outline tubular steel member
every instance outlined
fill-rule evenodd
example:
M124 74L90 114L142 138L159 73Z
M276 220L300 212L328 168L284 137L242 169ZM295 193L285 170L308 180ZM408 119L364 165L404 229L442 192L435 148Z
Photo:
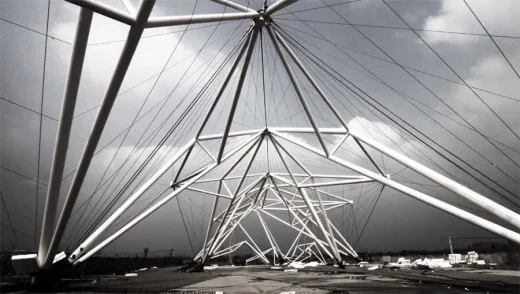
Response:
M144 23L145 28L151 28L169 26L203 23L224 21L246 19L253 19L261 16L258 12L251 9L244 10L245 7L234 3L229 3L226 5L244 11L237 13L225 13L189 15L179 15L159 17L155 17L151 18ZM128 0L123 1L123 4L129 13L114 8L99 1L91 0L64 0L70 3L74 4L128 25L133 26L138 22L138 19L134 17L135 10ZM152 0L144 0L143 2L148 2ZM222 1L214 1L221 3Z
M324 226L316 212L316 211L305 190L305 188L299 188L298 186L298 190L303 198L314 219L325 238L330 247L334 254L334 256L339 265L341 265L341 257L336 246L336 243L332 241L330 237L334 237L328 235ZM295 182L295 186L298 183L294 180L294 176L292 176L292 172L289 167L286 163L279 149L276 141L272 140L273 144L278 155L281 158L282 162L286 169L288 173L290 173L292 177ZM324 209L322 213L326 216ZM323 209L323 205L321 205L322 209ZM321 199L319 203L321 204ZM304 169L307 171L309 170Z
M325 222L325 227L328 231L331 243L332 243L334 252L337 254L338 262L342 263L341 262L341 257L337 246L335 237L328 220L327 212L325 208L321 199L321 195L317 189L314 189L316 196L317 199L322 213L323 221L322 223Z
M341 257L338 249L336 245L337 240L335 240L333 233L329 225L329 221L330 222L326 216L326 211L321 200L319 193L324 193L316 188L316 191L320 206L326 222L327 227L329 231L331 239L331 242L334 246L331 248L335 250L336 257L341 264ZM314 179L314 176L304 165L285 148L276 140L270 136L274 146L279 154L281 154L279 149L278 151L278 146L291 158L306 172ZM348 243L347 244L352 252L348 252L357 258L357 253L352 249ZM299 188L303 188L304 185L298 185ZM329 183L329 187L335 184L333 183ZM327 236L325 231L323 235ZM327 195L331 195L328 192ZM341 244L340 242L337 243Z
M323 91L315 81L305 67L298 58L295 54L290 48L282 37L277 31L275 27L271 27L273 32L274 36L295 63L300 69L322 99L327 105L334 115L345 129L348 134L348 128L347 124L332 104Z
M520 234L489 221L390 179L364 147L369 146L399 162L457 194L469 200L520 229L520 215L505 207L381 144L360 134L349 132L345 122L288 44L274 27L266 27L284 68L313 128L270 128L248 131L230 132L233 119L251 60L258 34L272 14L292 4L296 0L279 0L264 10L258 12L238 4L224 0L211 0L217 3L237 9L242 12L233 13L172 16L149 18L155 0L142 1L137 13L129 0L121 0L129 14L92 0L66 0L82 7L78 24L56 142L37 259L41 269L48 269L59 245L115 99L144 29L151 27L242 19L253 19L254 23L247 33L248 37L232 66L198 133L193 140L134 193L76 249L69 260L75 264L86 260L161 207L191 185L214 180L200 180L209 172L242 148L250 147L219 180L218 193L193 188L193 190L216 196L202 251L196 256L204 262L213 255L236 250L245 243L265 262L265 255L248 234L250 242L246 241L221 250L220 245L228 239L240 223L253 210L262 212L299 231L299 239L302 235L315 239L314 244L297 245L297 239L289 250L298 247L303 253L316 254L312 249L312 245L339 262L342 254L358 255L328 218L326 212L346 203L322 198L317 187L350 184L376 181L441 210L520 244ZM126 42L79 163L78 168L56 226L53 232L64 164L77 92L93 11L131 26ZM115 233L94 247L94 243L107 228L142 195L184 154L192 149L197 143L214 161L179 181L179 188L130 221ZM323 175L314 175L289 152L279 141L272 138L271 133L364 176L331 175L341 180L315 183L313 179ZM275 174L266 173L262 179L257 179L256 184L239 191L246 178L252 176L248 171L265 137L269 136L292 181ZM344 127L341 128L318 128L289 64L289 59L293 61ZM238 73L238 81L223 134L200 136L203 129L244 55L244 61ZM353 138L379 173L366 169L333 155L349 136ZM239 188L232 194L224 181L229 173L255 146L257 148L240 180ZM221 192L223 186L230 193L231 203L223 215L218 228L211 239L211 232L221 215L215 217L219 197L229 198ZM320 144L315 148L289 136L284 133L316 133ZM247 135L254 137L225 155L226 142L229 137ZM329 153L321 134L346 135ZM222 138L217 157L213 156L200 141ZM285 161L281 151L294 160L308 175L294 175ZM266 224L260 219L274 254L284 256ZM270 214L266 210L287 210L289 214L290 224ZM296 192L292 195L277 186L273 179L279 180L280 187L295 186ZM318 239L310 229L317 227L323 235L323 240ZM270 199L265 203L268 191L273 192L281 201ZM308 196L306 188L316 190L317 200ZM250 203L252 193L258 191L256 198ZM256 204L263 194L262 206ZM262 180L261 188L253 188ZM303 181L297 182L297 177L303 177ZM274 184L266 186L268 179ZM295 227L296 220L302 229ZM306 216L303 220L299 218L300 214Z
M516 227L518 229L520 229L520 215L505 207L446 177L411 159L393 150L374 140L369 139L355 132L351 134L354 138L370 146L397 161L446 188L470 201L500 218Z
M237 68L242 57L246 51L250 43L246 41L241 48L239 52L237 57L233 63L216 97L204 119L195 137L198 140L207 140L208 138L201 137L201 135L215 108L216 107L236 69ZM249 38L251 38L251 32L248 30ZM254 26L252 26L248 29L254 29ZM224 135L222 133L222 138Z
M336 244L336 243L331 240L331 236L328 235L326 230L321 220L317 214L315 209L310 200L310 199L305 190L305 188L300 188L297 190L299 190L302 196L314 219L332 250L336 259L336 263L337 262L339 266L341 263L341 258L338 251ZM325 211L322 212L325 213Z
M202 260L205 260L207 254L206 245L213 226L213 221L218 203L219 198L217 195L214 200L213 206L210 218L208 222L208 226L203 245L202 251L203 257L202 255ZM217 193L221 192L222 185L222 181L221 179L218 183Z
M252 144L244 154L232 165L228 169L221 178L216 181L219 181L219 185L226 187L225 182L223 182L224 179L228 179L227 176L247 155L256 145L258 150L261 142L260 141L255 144ZM222 222L220 224L216 231L215 235L209 240L207 244L204 245L206 251L200 251L198 255L194 259L199 259L201 255L205 254L202 260L202 264L206 261L211 245L215 241L218 231L219 233ZM216 206L214 202L214 208L212 211L212 216L209 220L211 226L213 225ZM233 203L235 194L230 192L230 198L231 202L229 206L231 207ZM217 216L218 219L221 215L225 215L225 212L223 212ZM203 180L201 181L197 181L197 183L203 183L207 181ZM254 137L260 137L263 132ZM241 177L231 177L234 178L243 178ZM264 176L265 174L257 174L263 176ZM209 235L209 229L208 232Z
M273 252L274 258L278 257L278 259L281 255L281 258L285 260L287 258L286 257L281 250L275 239L264 220L263 219L260 213L256 209L256 213L264 229L266 235L273 250Z
M136 18L135 22L131 27L117 65L107 90L89 137L82 154L81 158L66 199L49 247L49 251L45 258L44 264L49 264L52 260L52 254L58 247L64 233L75 203L85 178L97 146L116 98L142 34L144 30L144 26L155 4L155 0L141 1Z
M269 264L269 261L263 252L262 253L260 249L258 246L254 241L247 231L245 230L241 224L239 224L239 226L244 234L251 242L255 247L258 252L259 257L265 264Z
M170 194L149 208L124 226L115 233L103 241L95 247L83 255L78 259L77 258L76 254L80 254L84 249L89 249L80 246L71 256L70 258L75 264L84 261L105 247L141 221L156 210L175 197L198 179L202 177L217 166L216 162L208 165L204 171L195 177L190 180L184 185L175 190ZM90 238L86 240L91 241Z
M215 242L216 236L220 230L223 223L221 221L215 233L214 237L210 239L210 241L206 244L203 246L207 249L204 253L204 258L202 259L202 263L204 263L207 259L210 252L210 250L214 242ZM248 151L244 154L229 168L219 180L219 183L222 183L222 186L226 187L225 182L221 181L226 178L229 173L235 168L248 153L254 146L255 145L251 145ZM231 202L226 212L227 213L232 205L235 198L235 194L230 192L231 198ZM213 217L208 220L211 222L215 221ZM259 144L257 148L258 149L260 145L261 142L256 142ZM214 213L212 212L212 213L214 217ZM220 217L220 215L216 217ZM224 212L221 213L224 214ZM198 258L197 256L196 259Z
M68 2L89 10L105 16L107 17L128 25L133 25L136 21L134 17L125 12L121 11L103 3L97 1L91 0L64 0Z
M461 219L469 222L480 227L510 240L516 243L520 244L520 234L461 209L444 202L426 194L394 181L377 173L371 171L332 155L329 159L345 167L375 180L407 195L412 197ZM311 146L280 133L274 132L272 133L276 136L282 138L312 152L326 158L322 153Z
M251 159L248 163L248 164L243 174L244 174L238 185L235 193L223 217L226 218L236 198L243 183L245 179L245 176L248 172L260 148L262 142L264 138L264 134L262 134L257 146L253 154ZM219 225L215 234L216 238L214 239L212 243L209 247L209 251L207 255L210 255L216 248L215 243L216 245L216 241L222 234L222 230L225 230L230 220L230 218L229 217L225 224L223 218L223 220ZM240 199L240 203L241 201L243 199ZM202 261L205 262L205 260Z
M227 77L226 80L212 106L208 112L204 121L200 127L197 133L196 138L191 141L191 144L188 144L183 153L177 156L162 168L161 170L165 171L171 167L179 157L181 155L191 150L196 142L197 139L200 135L215 106L232 74L232 71L238 64L247 47L247 42L242 48L237 58L234 62L230 72ZM125 205L115 212L120 212L113 215L103 224L86 240L81 244L79 248L75 250L73 254L75 257L71 259L77 259L81 254L82 250L87 248L108 226L136 200L140 197L142 193L134 193L127 203L129 205ZM139 189L144 193L155 181L152 179L145 184L146 189ZM163 173L157 173L159 178ZM199 178L198 176L195 178Z
M273 43L279 57L282 62L284 68L299 99L300 103L301 103L319 141L325 155L328 156L329 154L325 143L321 133L318 127L308 106L301 90L297 82L293 72L280 47L279 43L270 26L266 26L266 29Z
M215 200L212 211L211 216L209 220L208 228L203 246L201 263L202 262L203 264L207 259L208 253L209 255L209 249L211 248L207 248L208 243L207 245L209 235L212 227L213 227L213 221L215 214L216 208L218 201L218 196ZM221 191L222 186L227 187L223 181L227 176L238 164L243 157L241 159L237 160L237 162L229 168L227 172L219 179L218 180L218 193L222 192ZM234 200L234 195L230 192L229 192L231 196L231 204ZM213 243L213 239L210 240L211 245ZM217 230L217 233L220 229L220 225ZM206 181L199 181L199 183L204 182ZM260 146L261 142L258 142L259 146ZM198 256L194 259L198 259ZM246 177L245 175L244 178Z
M223 232L220 236L217 236L218 243L214 241L213 249L209 251L208 256L212 256L213 252L222 245L224 241L228 238L235 229L237 225L239 225L244 218L250 214L253 209L255 202L245 205L247 211L236 213L236 210L232 213L228 219L229 220L238 216L240 218L234 222L227 232L224 232L227 228L224 228ZM241 193L239 202L245 198L248 193L252 192L254 186L259 185L257 184L261 181L260 187L264 185L267 177L267 173L263 178L261 178L254 182L252 186L250 186L246 189L244 193ZM263 191L261 190L257 193L262 193ZM239 203L237 206L241 204Z
M288 223L285 221L270 213L264 209L260 209L260 211L283 224L299 232L302 232L304 235L313 239L317 242L321 248L331 259L335 258L333 254L325 247L325 245L330 246L327 242L320 240L309 228L300 218L298 218L295 212L291 210L290 211L293 215L296 220L302 225L301 229L296 227L292 224Z
M207 165L203 171L196 176L192 178L173 192L140 214L108 238L86 253L85 252L95 240L108 226L105 221L89 238L78 247L70 257L69 260L75 264L84 261L94 254L105 247L131 228L147 217L162 206L175 197L181 192L219 165L215 162ZM252 143L251 147L255 145L254 141L258 139L259 134L241 144L231 151L224 159L225 160L246 146ZM249 153L249 149L245 154ZM113 219L112 222L116 219Z
M248 43L248 46L243 65L242 66L239 78L236 89L235 96L232 103L229 114L221 144L217 158L217 163L220 163L221 159L223 155L228 136L236 109L246 75L254 48L259 32L263 25L263 19L262 22L257 21Z
M276 12L298 1L299 0L278 0L278 1L269 6L265 11L264 14L267 17Z
M256 18L260 16L258 12L255 11L251 12L225 13L194 15L171 16L161 17L155 17L150 19L146 24L146 28L152 28L169 26L182 25L203 23L246 19L252 19Z
M225 6L231 7L244 12L256 12L256 11L252 9L236 3L228 0L210 0L210 1L221 4Z
M93 12L81 7L75 37L64 95L54 151L45 205L40 239L37 258L39 266L44 269L50 266L51 257L54 258L53 254L54 250L50 250L55 221L63 174L65 164L77 97L88 39L93 16Z
M71 259L75 260L74 259L81 255L84 250L88 249L93 242L115 221L139 198L165 173L194 145L195 141L191 140L188 144L176 153L172 159L171 159L164 165L149 179L138 189L126 199L124 203L103 223L84 241L80 245L71 255Z
M73 206L76 199L89 166L93 152L96 146L109 114L111 108L134 52L154 4L154 1L142 1L136 20L131 29L117 67L102 105L81 159L79 166L61 215L59 223L54 235L52 244L57 247L64 231ZM118 210L83 243L84 247L78 248L79 252L76 250L73 255L77 258L81 253L81 248L86 248L103 231L123 212L143 193L150 187L146 187L138 191L139 193L134 194L125 205ZM152 180L149 184L154 184ZM237 59L239 61L240 55Z

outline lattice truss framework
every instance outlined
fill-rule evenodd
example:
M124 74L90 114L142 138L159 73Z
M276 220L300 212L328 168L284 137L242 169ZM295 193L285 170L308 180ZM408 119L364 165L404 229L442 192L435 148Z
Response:
M232 13L162 17L149 17L156 1L151 0L143 1L137 9L127 0L123 1L127 9L126 13L92 0L67 0L81 7L62 108L53 160L38 254L38 262L41 268L50 267L61 240L99 140L142 33L147 28L241 19L251 19L251 26L196 136L176 152L151 178L132 194L74 250L68 260L74 264L81 263L101 250L182 192L189 190L215 196L202 250L194 258L204 263L209 259L230 253L245 245L257 254L248 261L258 259L269 264L266 254L270 252L275 258L305 260L312 256L324 262L329 258L340 264L344 256L357 257L357 253L328 217L329 211L340 207L352 205L352 201L325 191L322 187L377 182L382 184L378 194L388 187L520 244L520 234L391 179L376 162L369 152L377 152L400 163L495 215L515 227L520 229L520 216L509 209L430 169L368 137L349 129L345 121L303 63L299 59L279 29L270 19L270 15L292 4L296 0L280 0L258 12L230 1L212 0L238 10ZM130 29L125 45L94 124L61 213L57 219L57 207L67 148L85 53L93 13L98 13L129 25ZM311 127L292 128L272 127L266 124L265 128L232 132L231 126L257 39L261 31L269 36ZM102 234L163 175L176 164L180 165L171 184L171 192L131 220L109 237L100 241ZM295 77L295 71L300 72L340 124L340 128L324 128L317 125L299 82ZM234 74L238 74L238 82L234 90L234 98L230 107L224 133L204 135L203 131L229 82ZM250 168L264 145L272 146L271 153L282 161L284 170L275 172L251 173ZM306 159L294 153L295 148L321 158L325 162L351 170L352 174L318 174L306 165ZM265 218L270 218L296 231L297 235L288 251L283 253ZM364 168L336 154L339 147L347 142L354 142L373 165L371 169ZM270 246L267 250L260 248L240 222L250 215L257 215ZM196 149L202 150L211 161L186 175L182 175L182 171ZM317 141L316 146L297 138L298 135L314 135ZM327 145L324 139L329 134L341 138L334 146ZM212 182L218 186L216 191L203 189L203 184ZM246 239L235 243L233 237L239 229ZM219 142L218 152L210 151L207 142ZM226 210L217 212L217 203L227 200ZM221 176L209 179L204 177L219 168ZM274 214L274 210L286 213L289 221L284 220ZM230 138L242 138L241 142L230 148ZM235 189L229 189L227 180L239 181ZM231 175L238 165L244 167L239 175ZM228 247L223 244L232 239Z

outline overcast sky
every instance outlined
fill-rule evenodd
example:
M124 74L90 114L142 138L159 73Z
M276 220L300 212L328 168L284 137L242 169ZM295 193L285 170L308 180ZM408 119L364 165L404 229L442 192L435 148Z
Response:
M346 1L300 1L272 16L277 25L332 69L346 78L399 117L472 166L475 170L455 160L460 165L518 205L520 173L520 79L513 69L520 71L519 1L466 0L482 24L477 20L463 0L387 0L393 11L381 0L365 0L335 5ZM39 233L57 126L79 9L65 1L50 1L38 0L6 0L0 6L0 126L2 215L1 248L34 249ZM108 121L70 221L62 248L84 231L98 210L105 207L199 93L212 74L224 61L245 34L250 21L233 21L145 30ZM382 194L356 249L375 250L446 248L448 236L493 236L487 232L387 187ZM294 48L349 126L516 211L516 207L441 157L360 99ZM258 40L233 122L232 131L271 126L310 126L265 30ZM64 200L92 125L126 38L128 26L95 14L90 34L66 163L60 203ZM179 252L191 251L179 208L179 203L195 248L200 248L214 197L195 192L183 192L178 201L174 199L106 248L104 252L134 252L146 247L156 251L172 248ZM354 201L354 205L332 211L329 216L349 241L354 244L374 205L379 184L329 187L326 191ZM202 96L141 176L115 205L120 204L141 181L193 137L222 81L222 73ZM369 148L375 159L394 180L494 221L499 221L467 201ZM205 0L195 1L158 1L151 16L236 12L232 9ZM341 126L299 71L297 76L319 127ZM103 237L109 236L166 189L177 169L175 164ZM235 74L203 133L218 133L223 131L238 78ZM288 147L318 173L354 174L288 143ZM265 172L268 160L272 170L284 171L269 142L261 148L251 172ZM338 151L338 156L375 171L354 142L347 140ZM269 244L255 214L245 220L246 227L260 247L267 249ZM267 220L282 248L288 248L296 232L271 220ZM200 149L188 164L184 175L210 162ZM256 10L261 8L260 1L237 1ZM319 148L316 137L298 136L302 140ZM103 0L108 4L124 11L120 0ZM262 88L262 56L264 60L266 103ZM219 142L208 142L207 149L217 151ZM206 178L216 177L222 170L214 170ZM115 181L102 185L115 172ZM218 205L219 212L228 204L225 200ZM331 146L339 137L327 137ZM240 140L231 139L229 143L236 145ZM236 241L245 237L237 232ZM12 234L11 221L17 235Z

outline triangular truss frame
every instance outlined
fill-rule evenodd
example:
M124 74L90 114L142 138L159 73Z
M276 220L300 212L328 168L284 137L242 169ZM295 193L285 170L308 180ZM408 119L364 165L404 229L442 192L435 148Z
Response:
M127 13L93 0L66 0L81 7L65 90L53 159L37 259L41 269L49 268L62 238L75 203L112 107L142 34L146 28L241 19L252 19L246 39L221 88L195 137L175 153L151 178L132 194L68 256L70 263L77 264L88 259L183 191L192 190L215 196L214 205L206 234L203 248L195 258L203 263L210 258L233 252L245 244L257 254L251 260L258 258L267 263L266 253L271 252L275 256L283 259L304 260L312 255L324 263L328 257L340 265L344 256L357 257L357 253L327 217L327 210L353 204L350 200L320 190L321 186L345 185L373 182L379 183L517 243L520 243L519 233L487 220L391 179L367 151L367 146L398 162L495 215L515 228L520 230L520 215L505 207L358 132L351 130L304 65L298 58L270 18L272 14L297 1L293 0L279 0L258 12L228 0L212 0L240 11L231 13L158 17L149 17L156 1L144 0L137 9L127 0L123 0ZM130 31L97 116L60 215L57 217L57 207L72 121L93 13L97 13L129 25ZM231 132L231 125L257 38L261 30L265 30L272 42L312 128L266 128L246 131ZM181 167L171 184L172 192L132 219L112 235L95 244L104 232L165 173L177 162L181 162ZM342 126L338 128L321 128L317 126L288 60L298 68ZM238 71L239 77L224 133L211 135L201 134L233 74ZM244 187L252 163L265 140L271 141L287 172L256 174L256 180ZM354 175L314 175L305 165L304 161L286 147L288 143L352 171ZM283 253L263 218L270 217L297 231L298 235L287 252ZM334 154L348 140L354 140L373 165L375 171L366 169ZM254 214L258 217L270 245L269 249L261 250L241 224L243 218ZM200 146L213 161L185 177L179 177L195 146ZM195 187L196 183L209 182L203 177L224 162L233 162L226 173L214 181L218 183L218 192L206 191ZM237 188L233 193L224 182L232 170L247 157L251 156L242 175L234 178L240 180ZM225 248L221 248L238 227L248 239ZM203 145L203 141L222 139L218 154L213 154ZM296 138L293 134L314 134L319 140L317 147ZM337 135L342 137L335 147L328 149L322 137L327 134ZM226 151L227 138L246 136L247 140L230 150ZM303 175L294 173L286 162L288 157L307 173ZM217 215L216 208L220 198L230 201L225 211ZM269 210L287 210L289 222L278 217ZM321 177L333 178L335 181L317 181ZM301 243L303 235L313 242ZM308 196L311 191L315 197Z

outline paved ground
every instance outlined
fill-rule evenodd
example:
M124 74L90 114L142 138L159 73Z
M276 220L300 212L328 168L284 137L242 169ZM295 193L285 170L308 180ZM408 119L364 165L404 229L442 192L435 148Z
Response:
M113 277L109 279L102 279L92 282L66 287L63 291L122 292L156 292L177 291L189 293L222 291L224 293L279 293L293 291L297 293L448 293L495 293L499 292L514 293L520 293L518 272L482 271L469 272L465 271L438 271L426 273L422 271L399 271L381 270L369 272L365 269L355 268L350 268L343 270L331 267L309 268L307 272L291 272L277 271L262 267L219 267L218 269L201 273L176 273L172 267L139 272L137 277ZM512 280L513 284L506 284Z
M520 277L520 271L506 270L497 270L487 269L485 270L477 270L465 271L467 272L476 273L480 273L490 275L502 276L509 277L517 277L512 279L518 281L520 280L518 280Z
M150 270L139 272L137 277L111 277L98 279L92 282L71 285L65 288L66 291L73 290L103 292L118 292L128 290L131 292L163 292L172 289L180 288L219 277L218 274L210 272L188 273L180 273L173 270L176 268L161 268L163 269Z
M277 293L293 291L297 293L329 293L329 291L316 288L302 286L290 283L268 279L261 279L251 276L244 276L237 272L237 275L227 276L223 276L202 282L176 289L171 289L171 291L221 291L225 293Z
M294 291L304 293L487 293L476 289L470 289L466 290L465 287L453 287L445 285L413 282L404 279L394 278L366 272L362 274L325 274L322 272L285 272L262 269L242 268L228 273L234 276L247 277L253 277L263 282L257 292L252 291L248 293L267 293L275 282L282 282L285 284L290 284L293 286L277 289L271 293L278 293L286 291ZM215 290L224 290L224 293L239 293L241 289L230 288L226 289L215 288ZM218 285L212 280L205 282L211 287L197 290L208 290ZM219 270L222 274L226 274L226 270ZM182 290L189 290L192 288L186 287ZM329 270L334 270L334 268L329 268Z

